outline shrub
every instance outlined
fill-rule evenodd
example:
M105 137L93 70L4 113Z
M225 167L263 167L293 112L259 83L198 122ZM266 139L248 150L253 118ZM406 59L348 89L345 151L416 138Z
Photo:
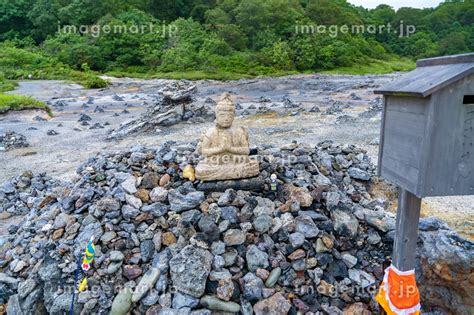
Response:
M287 42L281 41L277 41L273 46L263 49L262 52L264 56L267 60L272 67L273 65L276 69L283 70L290 70L294 68L292 61L292 51L289 46Z
M87 75L87 77L85 80L81 82L84 87L93 89L96 88L103 88L109 85L110 82L99 77L94 75Z
M0 113L6 112L10 110L15 110L34 109L32 108L41 109L47 111L49 115L53 115L51 109L44 103L30 97L21 95L7 94L0 94Z

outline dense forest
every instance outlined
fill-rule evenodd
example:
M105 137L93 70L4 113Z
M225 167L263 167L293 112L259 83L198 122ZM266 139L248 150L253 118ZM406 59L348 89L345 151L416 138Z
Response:
M0 77L12 79L29 75L44 77L55 73L60 74L69 69L106 72L116 74L184 73L188 71L199 71L203 73L229 73L245 75L275 74L279 72L303 71L317 71L364 65L376 62L380 65L391 65L393 70L417 58L474 51L474 0L446 1L435 8L422 9L402 8L396 10L385 4L373 9L357 7L343 0L101 0L0 0ZM389 25L393 26L391 31L342 32L343 28L358 25ZM400 36L400 25L417 29L411 35ZM341 30L337 35L327 31L335 27ZM315 26L333 26L324 32Z

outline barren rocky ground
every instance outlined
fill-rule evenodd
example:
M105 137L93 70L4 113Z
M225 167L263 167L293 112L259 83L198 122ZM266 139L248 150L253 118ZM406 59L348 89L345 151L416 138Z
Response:
M174 84L172 80L147 80L120 78L110 78L113 84L107 88L99 90L87 90L77 85L59 81L39 81L21 82L15 93L29 95L49 103L53 109L55 117L49 117L44 112L36 111L15 112L0 116L0 134L13 131L25 136L29 146L16 148L0 153L0 183L28 169L35 173L46 172L55 178L70 179L74 176L76 168L89 157L100 152L115 151L139 144L155 147L169 140L182 141L197 140L201 132L212 124L210 120L184 122L170 126L164 126L145 133L134 134L119 140L106 140L111 130L116 129L124 122L140 117L156 100L157 91ZM373 89L391 81L399 75L383 75L354 76L342 75L301 75L278 78L264 78L224 82L206 80L193 82L198 87L193 102L213 106L212 100L216 101L222 92L232 92L239 105L237 123L249 129L252 145L272 144L279 146L294 141L311 144L329 139L342 143L350 143L365 148L375 164L378 151L377 139L379 134L381 99L372 93ZM474 222L474 197L451 197L447 198L428 198L424 200L423 215L436 215L465 236L472 237ZM381 195L388 195L385 185L372 190Z

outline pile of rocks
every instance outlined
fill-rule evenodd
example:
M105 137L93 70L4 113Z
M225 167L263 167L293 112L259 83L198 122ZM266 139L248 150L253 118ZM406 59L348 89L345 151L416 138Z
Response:
M383 100L381 97L377 97L369 102L369 108L365 111L359 114L359 117L364 118L371 118L380 115L383 109Z
M0 134L0 152L2 152L10 150L16 148L24 147L28 147L29 145L25 136L17 133L13 131L8 131L4 134Z
M191 122L196 122L211 121L215 116L213 110L207 102L199 103L194 100L193 95L197 92L197 87L190 82L182 80L183 81L172 81L160 90L157 93L152 104L150 104L145 113L138 118L126 122L122 124L116 129L111 131L107 139L119 139L142 132L155 131L159 128L176 124L184 121Z
M385 258L391 253L394 219L384 211L384 200L372 200L367 191L374 168L364 151L351 145L340 145L327 141L312 147L294 143L282 148L267 146L259 149L261 176L253 180L263 180L265 189L259 192L228 189L222 192L206 192L199 190L199 183L185 180L182 169L197 162L196 144L166 143L153 149L139 146L123 152L92 157L77 170L77 179L71 183L57 183L44 176L34 176L28 173L13 179L0 189L0 211L28 213L19 225L10 227L8 236L0 236L0 292L4 303L8 301L7 314L22 314L28 312L63 314L69 310L77 262L91 236L96 240L96 257L87 275L89 290L79 293L74 308L75 314L126 314L130 310L135 314L210 314L215 311L248 314L313 314L319 311L329 314L367 314L376 309L372 296L381 280ZM465 264L461 278L472 269L473 247L458 237L455 242L444 245L444 260L450 252L463 251L455 264ZM426 247L423 251L423 268L430 268L437 263L437 252ZM423 222L425 232L448 231L438 221ZM270 176L277 173L279 183L275 192L270 189ZM429 237L431 248L437 247L435 239ZM446 233L445 243L455 237ZM461 291L457 301L465 301Z

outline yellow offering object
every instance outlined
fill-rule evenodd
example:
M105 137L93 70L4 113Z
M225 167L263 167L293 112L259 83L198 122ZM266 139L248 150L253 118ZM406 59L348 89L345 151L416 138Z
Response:
M79 285L78 290L80 292L87 290L87 282L88 284L87 278L84 278Z
M195 171L192 165L187 165L183 170L183 177L189 179L190 181L194 181L196 179L195 175Z

